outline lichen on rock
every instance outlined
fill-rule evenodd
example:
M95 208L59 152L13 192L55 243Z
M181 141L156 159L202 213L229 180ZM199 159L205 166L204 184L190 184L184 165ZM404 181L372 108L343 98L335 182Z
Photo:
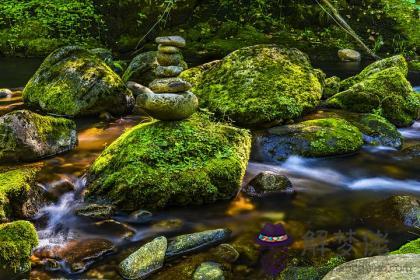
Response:
M187 120L170 122L156 121L139 125L126 132L113 143L98 157L89 170L88 192L87 197L91 199L103 198L115 204L122 209L128 210L161 208L170 205L181 205L209 203L222 199L230 199L236 194L240 187L247 164L250 147L250 136L246 130L239 129L223 124L210 121L206 115L196 114Z

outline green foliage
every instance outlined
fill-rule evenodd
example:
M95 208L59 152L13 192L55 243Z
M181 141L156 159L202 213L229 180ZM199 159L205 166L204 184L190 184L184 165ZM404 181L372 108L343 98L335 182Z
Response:
M98 44L103 27L102 16L97 13L94 6L91 1L71 0L2 0L0 3L0 52L7 54L23 53L27 55L45 55L59 46L76 43L89 45L94 44Z
M420 254L420 238L418 238L418 239L410 241L402 246L397 250L390 252L390 254Z

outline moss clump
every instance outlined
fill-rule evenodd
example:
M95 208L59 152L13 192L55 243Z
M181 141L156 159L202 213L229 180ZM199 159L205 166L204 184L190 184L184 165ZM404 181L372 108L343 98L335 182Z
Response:
M270 136L264 136L257 144L260 153L267 159L281 160L285 159L289 156L294 154L311 157L319 157L351 153L359 150L363 144L362 135L359 129L342 119L328 118L320 119L305 121L297 124L275 127L269 130Z
M341 82L340 87L341 90L345 90L367 78L373 74L392 67L397 67L404 76L405 78L408 73L408 67L407 63L405 59L402 55L397 55L377 61L369 65L365 68L357 75L344 80Z
M24 221L16 221L11 223L0 224L0 269L4 269L5 271L22 272L28 271L30 268L30 263L29 259L32 250L38 243L38 238L37 233L34 227L30 222Z
M120 77L112 71L106 63L97 56L87 50L80 47L73 46L69 46L57 50L48 56L26 86L23 92L23 100L28 106L36 108L48 113L70 116L95 115L100 113L106 111L112 114L120 115L126 112L133 101L132 95L126 87Z
M32 187L34 187L34 182L40 169L40 165L31 165L20 168L10 169L0 169L0 221L5 221L17 217L19 218L26 217L31 214L35 214L33 205L27 202L37 203L36 202L38 196Z
M0 117L0 162L8 162L31 161L64 152L72 149L77 145L76 126L74 121L63 118L58 118L40 115L27 110L17 110Z
M417 116L420 108L420 102L413 90L410 84L406 79L404 74L399 67L392 67L374 73L348 89L337 94L327 100L326 105L330 107L344 109L355 112L366 113L377 112L386 118L398 127L410 125Z
M228 199L235 195L239 188L247 165L250 147L250 138L247 131L239 129L226 125L212 122L205 116L196 114L189 119L181 121L165 122L158 121L139 125L126 132L121 136L101 154L93 164L89 171L88 198L104 198L123 209L130 210L145 208L153 209L171 205L180 205L209 203L221 199Z
M418 239L410 241L402 246L397 250L390 252L390 254L420 254L420 238L418 238Z
M325 84L322 95L323 99L326 99L333 96L339 92L340 88L340 83L341 79L338 77L335 76L325 79Z
M306 55L296 49L282 49L273 45L258 45L238 50L228 55L218 64L203 73L199 82L195 79L192 91L199 97L202 107L206 107L220 118L228 118L240 125L249 127L272 122L294 119L318 105L321 95L322 89L316 73L312 68Z

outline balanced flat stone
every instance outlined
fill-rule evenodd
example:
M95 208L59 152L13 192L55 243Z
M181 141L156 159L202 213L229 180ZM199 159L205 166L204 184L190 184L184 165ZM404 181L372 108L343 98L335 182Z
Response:
M193 93L189 92L184 92L180 93L175 93L143 94L138 96L136 100L136 108L140 108L155 119L167 121L176 120L182 120L187 118L191 116L197 110L198 106L198 99Z
M183 58L182 54L178 53L171 54L159 52L157 54L157 61L160 65L164 66L179 65L183 62Z
M183 68L179 66L158 66L155 70L155 75L159 77L175 77L179 75L183 70Z
M180 78L174 77L172 78L165 78L157 79L150 83L149 87L153 92L158 93L171 93L184 92L189 90L192 86L190 83Z
M165 36L163 37L158 37L155 39L156 43L161 44L167 46L183 47L187 44L186 43L185 39L179 36Z
M179 53L180 51L181 50L177 47L173 46L168 46L160 44L159 46L158 44L158 51L164 53L170 53L168 54Z
M145 279L152 273L159 269L163 266L165 256L165 252L167 248L167 239L163 236L156 238L150 242L146 244L141 247L136 251L125 259L119 264L119 270L121 275L126 279Z

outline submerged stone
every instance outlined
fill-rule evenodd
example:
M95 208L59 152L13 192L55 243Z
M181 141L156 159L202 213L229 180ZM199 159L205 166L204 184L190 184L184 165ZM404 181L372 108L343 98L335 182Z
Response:
M85 205L82 205L76 208L75 211L76 215L90 218L99 219L110 219L112 215L113 215L115 210L113 206L109 205L93 204L89 204Z
M24 218L28 219L37 213L38 209L44 204L45 200L43 190L36 183L37 176L42 166L41 164L31 164L33 165L28 165L17 168L0 168L0 222L2 222L18 218Z
M126 279L144 279L154 272L162 267L164 262L166 247L167 249L167 241L165 237L161 236L156 238L150 242L145 244L141 247L135 252L122 261L119 265L119 270L121 275Z
M29 221L17 221L13 222L0 224L0 273L3 270L9 273L20 273L30 271L30 257L33 248L38 245L38 237L34 226Z
M209 203L232 198L240 188L248 160L250 145L250 138L247 131L223 124L210 121L206 115L196 114L187 120L166 122L156 121L135 126L122 135L115 141L98 157L89 170L88 188L87 197L92 200L101 198L117 205L118 208L127 210L160 208L170 205L184 205Z
M153 92L158 93L175 93L188 91L191 87L190 83L180 78L174 77L170 78L165 78L157 79L150 83L149 87Z
M352 153L358 151L363 144L362 135L358 129L345 120L333 118L310 120L295 124L276 127L269 129L269 135L257 136L253 144L253 157L258 160L279 161L283 160L292 155L297 155L309 157L320 157L338 155Z
M220 264L213 262L204 262L198 267L194 273L193 278L195 280L224 280L225 278L223 274L223 271L220 265Z
M156 43L166 46L173 46L182 48L183 47L187 44L186 43L185 39L180 36L166 36L162 37L157 37L155 40Z
M205 248L219 244L225 241L230 238L231 232L229 229L217 229L215 230L209 230L201 232L182 235L176 237L169 241L168 247L166 253L166 257L170 258L179 256L187 254L201 250Z
M231 53L220 62L210 66L206 71L204 66L198 69L192 68L182 73L181 77L194 84L192 90L199 98L201 107L206 107L220 118L227 118L242 126L256 126L264 124L269 124L275 121L284 121L296 119L319 104L322 93L322 87L318 77L318 72L313 69L307 56L303 53L296 49L283 49L274 45L258 45L240 49Z
M67 119L44 116L25 110L17 110L0 117L0 162L9 162L32 161L51 156L74 149L77 143L77 137L76 126L74 122Z
M269 171L263 171L256 176L249 184L242 189L243 192L250 196L262 196L274 193L293 193L294 191L292 184L289 179L285 176Z
M48 56L28 83L25 88L22 95L25 104L31 107L39 109L45 112L57 115L74 116L97 115L104 111L117 115L121 115L130 110L134 102L133 97L119 76L111 70L102 59L83 48L74 46L69 46L58 49Z
M138 111L141 109L154 118L160 120L170 121L187 119L193 114L195 113L198 107L198 100L196 96L191 92L179 92L177 93L162 93L156 94L152 93L139 95L136 100L135 110Z

